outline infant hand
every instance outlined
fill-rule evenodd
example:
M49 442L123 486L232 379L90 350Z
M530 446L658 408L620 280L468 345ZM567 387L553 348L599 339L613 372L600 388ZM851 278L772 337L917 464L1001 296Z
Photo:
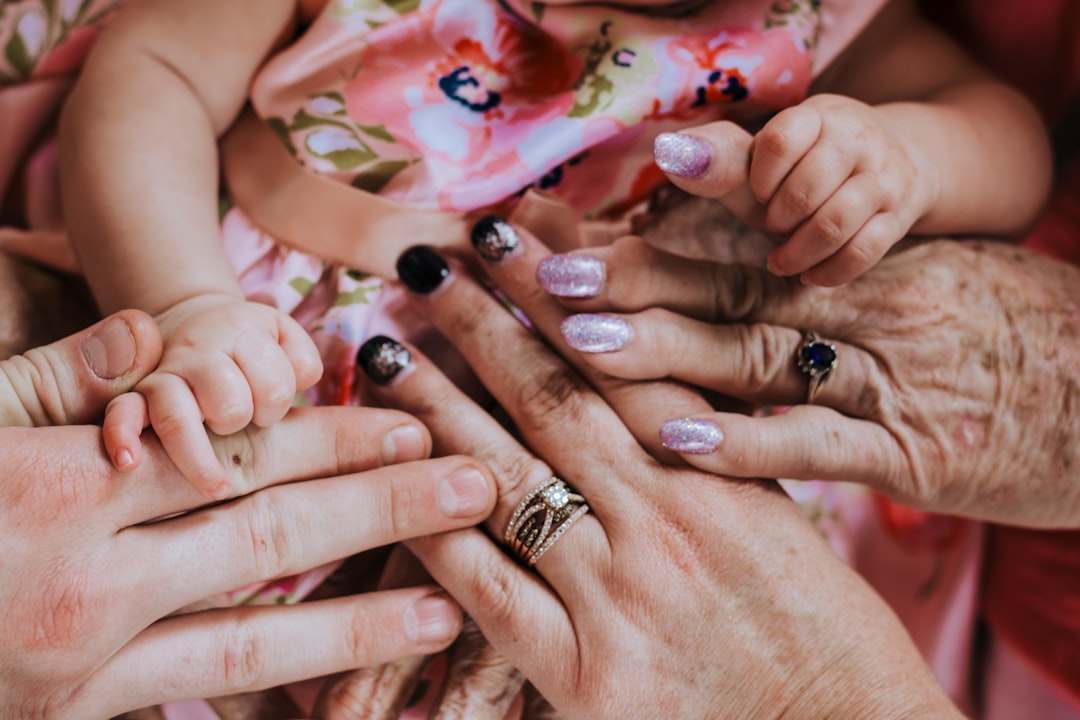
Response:
M777 114L749 141L729 121L703 126L687 133L661 135L657 140L657 162L674 183L688 192L720 200L744 221L787 239L768 254L768 268L777 275L800 275L805 283L827 286L847 283L867 271L911 228L928 205L925 182L920 182L911 152L871 106L846 97L821 94Z
M230 493L229 476L212 449L206 430L222 436L236 432L252 423L264 427L279 421L289 409L296 393L313 385L322 373L321 359L310 336L290 317L266 305L226 296L204 296L182 302L158 317L166 341L160 366L136 387L137 395L128 394L115 399L106 414L104 437L108 453L120 470L136 468L141 453L138 443L138 432L149 423L173 462L197 489L217 500Z

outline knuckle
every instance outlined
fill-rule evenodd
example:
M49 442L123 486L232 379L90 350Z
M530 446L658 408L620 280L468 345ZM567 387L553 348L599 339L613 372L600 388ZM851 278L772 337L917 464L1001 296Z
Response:
M343 630L343 645L352 666L360 667L367 664L373 645L373 638L381 634L379 624L374 622L368 613L359 607L354 607Z
M240 515L251 551L251 567L259 579L267 579L290 573L295 552L295 540L286 519L288 515L280 505L279 496L271 492L262 492L248 496L244 501L247 512Z
M219 648L216 654L219 667L213 670L216 677L223 678L227 687L233 690L241 690L256 686L265 674L267 661L265 642L253 623L243 618L237 618L221 629L219 640Z
M487 558L477 567L478 571L471 580L472 586L471 590L479 611L478 616L486 618L495 623L501 624L512 623L515 616L516 599L522 592L520 575L507 564L495 562L494 558Z
M252 428L246 428L240 432L225 436L212 436L215 452L229 476L234 495L248 495L259 487L265 468L262 458L268 450L265 435Z
M799 185L794 187L784 187L770 206L776 205L783 214L803 218L813 213L817 209L818 204L815 192L812 187ZM773 213L769 212L770 230L776 232L784 232L789 228L777 224L776 218L771 217Z
M768 125L757 134L755 143L758 149L770 155L781 158L789 154L794 146L793 140L787 128L786 123L775 122Z
M501 448L492 448L490 459L486 461L494 474L499 480L499 495L508 501L516 504L528 491L552 475L551 469L542 462L524 452L507 453Z
M760 392L772 386L777 378L790 369L792 354L791 348L774 326L762 322L740 327L739 331L742 336L738 345L746 356L742 359L741 366L747 369L743 382L754 392Z
M525 418L525 424L542 432L551 427L561 425L566 417L584 417L584 397L590 397L587 385L579 375L562 362L550 362L545 354L542 360L527 363L532 365L516 375L520 379L514 391L513 405Z
M760 307L765 297L765 277L763 272L749 267L734 268L730 266L712 265L711 272L707 275L709 287L709 297L714 301L707 320L714 321L729 321L738 322L753 316Z
M832 213L820 213L814 218L811 230L812 236L821 244L830 249L841 248L848 239L844 230L841 217Z

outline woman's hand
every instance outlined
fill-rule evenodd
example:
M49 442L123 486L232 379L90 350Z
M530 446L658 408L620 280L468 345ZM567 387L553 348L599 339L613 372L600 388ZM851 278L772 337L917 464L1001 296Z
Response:
M457 265L450 269L428 250L412 250L404 256L406 284L431 291L417 302L459 349L512 419L531 451L445 379L425 358L384 338L370 340L366 370L381 386L381 397L429 423L437 452L467 452L491 466L500 486L500 500L485 533L478 530L443 534L409 544L438 582L461 601L491 643L566 717L848 717L955 716L952 709L892 614L854 574L835 557L790 500L769 483L729 483L695 469L660 464L612 408L637 406L636 424L660 418L664 409L691 407L684 389L667 384L612 381L563 361ZM491 220L481 223L476 236L492 278L556 349L568 351L557 334L563 312L537 289L532 275L545 252L533 238ZM591 506L529 569L500 542L519 502L554 474L563 479Z
M213 440L219 458L226 461L237 496L231 502L199 509L204 500L183 478L151 435L145 439L146 458L135 472L119 473L103 452L100 428L89 426L0 428L0 529L0 607L0 691L7 718L104 717L170 700L224 695L445 649L461 628L461 610L431 584L286 607L234 608L168 615L212 595L268 579L285 576L371 548L427 532L441 532L477 523L490 511L494 493L489 473L473 460L459 457L422 461L431 446L427 433L415 420L395 411L357 408L296 409L279 424ZM124 312L75 337L3 363L5 419L25 425L86 419L99 415L112 395L127 390L152 368L161 344L155 325L142 313Z
M899 250L851 285L830 290L804 286L757 269L684 260L654 251L637 238L626 237L612 246L546 261L561 273L545 285L558 295L579 276L605 277L564 303L581 314L566 321L564 332L590 367L616 377L631 379L670 377L760 405L796 405L785 413L766 418L729 413L696 413L689 419L673 413L657 428L668 445L696 467L728 476L842 480L865 483L894 499L917 508L1015 524L1045 527L1080 527L1080 383L1080 305L1076 302L1080 270L1013 246L989 242L935 241ZM807 404L809 377L795 363L806 330L815 332L826 345L835 345L837 365ZM595 314L602 314L609 343L573 332L576 326L598 326Z

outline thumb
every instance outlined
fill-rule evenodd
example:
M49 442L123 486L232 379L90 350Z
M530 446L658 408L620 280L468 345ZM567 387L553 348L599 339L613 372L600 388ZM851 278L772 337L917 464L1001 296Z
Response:
M0 426L39 426L89 423L99 419L111 398L131 389L157 365L161 355L162 341L157 325L150 316L138 310L124 310L105 319L85 330L46 346L34 349L0 362Z
M654 158L658 166L676 186L693 195L718 200L743 222L754 227L761 227L764 219L764 208L755 198L749 187L749 167L752 148L753 136L743 128L731 121L721 121L700 126L685 132L659 134L654 142Z

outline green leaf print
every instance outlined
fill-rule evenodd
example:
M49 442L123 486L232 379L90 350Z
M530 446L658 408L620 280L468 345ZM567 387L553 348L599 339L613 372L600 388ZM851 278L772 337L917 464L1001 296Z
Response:
M408 167L409 163L405 161L384 161L367 168L351 182L353 187L372 193L378 193L397 174Z
M364 286L358 287L349 292L340 292L336 297L333 306L338 307L361 304L364 305L371 303L367 295L380 289L382 285Z
M402 15L417 10L421 4L421 0L385 0L387 6L388 6L395 12L400 15Z
M29 53L21 35L16 31L9 40L5 48L5 57L21 78L28 77L33 68L34 60Z
M394 136L386 129L384 124L370 126L366 125L358 125L359 130L370 137L387 142L396 143Z
M307 296L315 286L314 282L306 278L300 277L293 277L288 283L289 286L294 289L297 293L303 297Z

